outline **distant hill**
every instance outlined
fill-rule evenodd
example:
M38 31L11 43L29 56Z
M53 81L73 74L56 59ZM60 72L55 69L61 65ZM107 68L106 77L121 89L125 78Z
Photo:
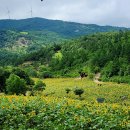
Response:
M11 47L15 45L21 45L25 46L28 45L28 46L34 44L39 45L52 44L56 43L58 43L56 44L61 43L66 40L67 39L65 39L57 34L57 33L46 31L20 31L4 30L0 30L0 48Z
M126 30L127 28L122 27L104 26L100 26L93 24L83 24L71 22L62 21L58 20L52 20L41 18L27 18L29 19L15 20L0 20L0 30L10 30L27 31L50 31L56 33L61 36L67 38L72 38L84 35L91 34L99 32L111 32L121 30Z

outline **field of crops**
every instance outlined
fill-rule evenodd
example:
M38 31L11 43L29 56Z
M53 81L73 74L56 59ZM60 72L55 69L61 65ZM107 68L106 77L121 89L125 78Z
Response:
M67 97L73 99L79 99L79 97L74 94L73 91L76 87L85 89L84 90L84 92L82 96L82 99L87 100L85 101L90 102L94 101L95 102L97 98L105 98L105 102L108 103L119 103L123 104L125 103L130 105L130 85L126 84L122 84L112 83L111 82L107 83L102 83L102 86L98 86L96 83L91 80L87 79L88 78L84 79L80 80L81 79L67 78L58 78L56 79L46 79L42 81L46 83L46 86L47 84L45 91L43 91L43 95L46 96L52 96L61 98L62 97ZM69 94L66 94L65 88L70 88L71 90ZM126 96L127 98L127 100L123 100L122 97L123 97ZM33 79L36 80L38 79Z
M82 81L78 79L72 79L66 78L68 79L50 79L42 80L47 84L46 88L40 96L14 96L16 95L8 96L0 96L0 130L73 130L129 130L130 128L130 86L126 84L105 83L101 86L96 85L95 83L87 79L83 79ZM73 89L76 87L82 87L85 91L81 98L73 94ZM105 99L105 103L98 103L96 99L100 97ZM72 91L67 95L64 88L71 88ZM128 97L123 100L123 96Z

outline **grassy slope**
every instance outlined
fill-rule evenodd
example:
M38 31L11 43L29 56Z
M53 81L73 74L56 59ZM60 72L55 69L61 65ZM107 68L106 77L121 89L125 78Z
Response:
M50 96L59 97L66 97L74 99L79 99L77 95L76 97L73 92L73 91L75 88L76 87L83 88L85 91L83 95L82 94L83 99L84 99L89 102L93 101L97 101L95 100L100 97L102 98L105 98L107 103L125 103L123 102L130 104L130 93L129 95L130 89L130 85L126 84L118 84L109 82L109 83L106 82L102 83L102 86L98 86L97 84L90 80L86 78L82 80L78 79L70 78L55 78L53 79L48 79L42 80L47 84L46 89L43 93L43 95L45 95L49 94ZM126 101L122 101L121 97L123 96L128 96L128 99ZM72 91L67 95L65 89L68 88L72 89ZM35 81L37 80L36 78Z

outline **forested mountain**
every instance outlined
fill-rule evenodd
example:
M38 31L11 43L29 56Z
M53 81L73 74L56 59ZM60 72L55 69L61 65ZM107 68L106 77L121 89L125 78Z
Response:
M90 35L82 36L81 38L70 40L60 39L62 37L59 37L59 44L57 37L55 41L53 38L57 36L58 38L58 35L50 35L50 39L52 37L52 41L56 42L52 44L47 44L43 43L45 37L41 34L44 32L27 32L5 31L1 31L0 35L1 39L0 60L0 65L4 66L9 65L15 65L15 66L19 65L25 69L32 76L40 77L63 76L77 76L79 71L83 71L90 75L98 72L102 73L102 79L105 80L112 78L115 76L125 76L125 80L129 79L130 73L130 35L130 31L109 32L105 33L99 33Z
M50 72L53 76L77 76L79 71L81 71L85 72L90 75L96 73L100 72L102 74L102 78L103 80L107 80L113 78L113 76L124 76L125 80L129 79L130 73L130 41L130 31L118 31L120 32L108 33L100 33L81 37L81 38L65 42L65 43L61 44L57 44L44 47L42 47L39 51L31 53L22 58L24 68L25 63L29 62L32 64L28 65L26 63L27 67L31 67L31 71L32 73L34 69L35 73L35 76L40 74L40 76L45 74L44 73L44 72L48 74L49 76ZM123 80L123 77L119 79Z
M121 30L125 30L127 28L120 27L104 26L100 26L93 24L83 24L71 22L67 22L58 20L50 20L42 18L28 18L30 19L14 20L0 20L0 30L10 30L27 31L42 31L44 30L54 32L61 36L65 37L66 38L71 38L88 34L91 34L99 32L109 32Z
M119 77L125 77L125 82L128 82L130 77L130 32L124 28L113 27L109 26L88 25L68 22L59 21L43 19L39 18L31 18L33 19L17 20L1 20L0 23L0 65L5 66L9 65L18 66L18 65L27 71L30 76L41 77L52 77L69 76L73 77L78 76L79 72L83 71L89 75L100 72L102 75L102 80L116 80L117 76ZM78 38L73 38L80 35L84 35ZM85 34L90 34L86 36ZM73 39L68 39L72 37ZM124 80L123 78L119 79ZM99 32L101 33L94 33Z

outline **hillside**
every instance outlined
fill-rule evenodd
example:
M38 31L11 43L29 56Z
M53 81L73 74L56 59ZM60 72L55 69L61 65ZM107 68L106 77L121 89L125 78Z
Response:
M10 30L1 30L0 33L0 46L1 48L6 47L10 47L18 45L25 46L33 44L42 45L48 44L61 43L66 40L67 39L65 39L57 34L57 33L46 31L18 31L14 30L16 31Z
M130 62L129 58L130 54L129 47L130 49L130 31L123 31L121 30L117 32L103 32L91 34L90 28L92 27L98 29L95 27L103 28L97 25L89 25L88 31L89 35L83 36L79 38L72 39L68 39L67 32L66 34L66 29L71 30L72 35L68 35L72 38L73 33L71 26L70 27L67 25L73 25L74 28L81 27L82 30L83 24L65 22L61 21L55 21L37 18L32 19L20 20L5 20L5 25L7 24L9 28L9 22L11 23L10 25L15 27L17 30L6 30L0 31L0 65L4 66L9 65L15 65L13 66L21 65L31 76L42 77L75 77L79 75L79 71L83 71L90 75L91 78L93 74L100 72L102 75L101 79L105 81L107 80L111 80L113 81L118 79L117 75L118 76L128 76L123 79L122 77L119 82L129 82L130 68L129 64ZM46 25L45 28L48 28L49 31L43 29L42 22ZM109 27L116 30L124 28ZM30 20L30 26L23 26L27 24ZM56 27L61 27L66 26L65 28L56 29ZM18 27L18 23L22 22ZM6 26L2 28L7 29ZM86 25L83 27L87 27L88 25ZM22 28L20 30L19 26ZM106 27L102 27L105 28L109 29ZM61 34L61 30L63 31ZM84 30L82 33L86 31ZM56 23L59 25L57 26Z
M58 20L52 20L41 18L28 18L30 19L14 20L0 20L0 30L10 30L27 31L42 31L44 30L54 32L63 37L68 38L78 37L83 35L96 33L99 32L109 32L123 30L128 29L126 28L120 27L104 26L100 26L93 24L83 24L71 22L62 21Z
M14 65L18 64L22 62L22 60L21 58L26 56L29 53L36 52L42 48L42 47L46 46L50 46L52 44L61 44L63 42L67 41L66 39L53 32L45 31L20 31L4 30L2 31L1 29L0 34L0 65L8 65L12 64Z
M129 82L130 70L130 64L129 66L130 60L129 61L130 53L130 31L126 31L126 32L121 31L117 33L101 33L82 37L79 39L72 40L67 42L66 43L48 47L44 47L40 50L36 52L30 54L23 58L23 62L31 61L35 63L34 71L36 72L37 73L34 74L42 77L43 75L43 78L45 73L49 75L58 76L74 77L78 76L80 71L86 72L91 78L93 74L100 72L102 76L102 80L110 80L115 81L119 79L120 81L118 82ZM125 78L123 78L115 77L113 76L120 76ZM36 65L37 67L36 71L37 70L39 70L39 72L35 71ZM33 64L29 67L33 68ZM31 73L32 71L34 69L31 69ZM39 67L42 66L41 68Z

